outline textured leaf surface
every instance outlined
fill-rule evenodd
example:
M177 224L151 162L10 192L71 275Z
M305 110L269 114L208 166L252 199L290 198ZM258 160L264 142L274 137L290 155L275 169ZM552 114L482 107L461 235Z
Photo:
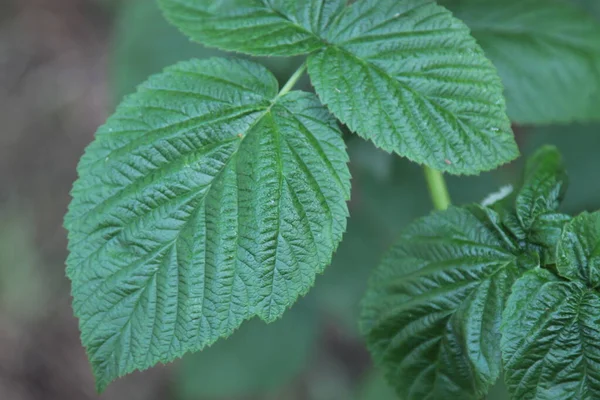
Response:
M116 106L124 96L134 92L136 87L147 79L151 75L161 72L164 68L177 62L194 58L202 58L232 56L226 52L211 48L207 48L191 41L166 20L156 1L152 0L129 0L119 3L113 35L110 67L111 89ZM256 61L269 69L279 80L285 82L303 60L293 57L283 58L275 57L262 57Z
M557 246L557 266L559 273L563 276L572 280L582 280L592 287L597 288L600 284L600 212L590 213L585 212L578 216L565 226Z
M440 399L480 399L500 374L500 325L503 306L518 272L519 259L515 245L498 227L498 217L494 212L477 207L467 209L453 208L421 219L411 225L392 248L376 271L363 304L362 329L367 338L368 345L377 363L385 368L388 379L395 387L404 400Z
M492 169L515 158L518 153L506 114L501 83L496 71L469 33L468 28L443 8L428 0L360 0L345 9L327 29L324 38L329 46L309 57L309 74L320 98L338 118L356 132L387 151L393 151L414 161L456 174L472 174Z
M473 174L496 167L515 158L518 154L506 113L500 80L492 64L486 59L465 25L431 0L360 0L345 8L343 0L219 0L160 0L167 17L191 37L206 44L256 55L287 55L317 52L309 57L309 73L319 96L337 117L354 131L388 151L393 151L414 161L457 174Z
M276 80L265 68L251 62L212 59L178 64L143 84L136 95L127 98L107 124L101 127L78 167L80 178L73 187L73 198L65 223L69 231L68 274L72 281L73 305L80 322L81 334L96 376L99 389L118 376L177 358L188 351L198 350L231 333L245 320L255 315L272 322L313 285L315 275L327 266L345 228L349 193L347 156L338 126L314 95L296 91L278 97Z
M566 399L589 400L600 398L600 326L599 321L600 295L579 282L570 282L560 281L546 270L537 269L527 273L515 283L507 304L502 325L502 348L505 371L505 378L513 399L526 400L547 400Z
M581 120L600 119L600 110L597 105L600 98L600 23L582 10L566 1L554 0L444 0L440 3L446 6L470 27L473 35L497 68L504 83L509 116L517 123L539 123L562 122Z
M524 182L516 198L516 207L517 215L522 225L526 229L530 229L537 217L542 214L549 212L555 212L558 208L563 198L567 188L568 180L564 164L561 156L557 148L553 146L544 146L538 150L528 159L524 173Z
M345 0L159 0L167 18L191 38L204 44L232 51L238 51L253 55L294 55L307 53L325 46L320 34L328 25L335 16L345 5Z

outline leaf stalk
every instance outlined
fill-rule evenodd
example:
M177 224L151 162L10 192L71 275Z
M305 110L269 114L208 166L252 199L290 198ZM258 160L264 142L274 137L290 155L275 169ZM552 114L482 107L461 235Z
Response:
M433 205L436 210L446 210L451 204L450 196L447 187L443 173L424 165L424 171L430 194Z

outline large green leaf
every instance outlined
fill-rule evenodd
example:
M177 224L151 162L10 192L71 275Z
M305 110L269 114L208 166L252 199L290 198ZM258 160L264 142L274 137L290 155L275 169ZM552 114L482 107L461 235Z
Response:
M560 0L443 0L441 4L446 5L471 28L473 35L497 68L504 83L509 116L517 123L544 123L580 120L600 119L598 104L600 96L600 23L577 7Z
M500 374L500 326L503 307L513 282L517 276L521 260L516 246L499 227L499 217L493 211L474 206L469 208L452 208L421 219L411 225L392 248L374 274L363 304L362 329L367 338L368 345L377 363L385 368L388 379L404 400L441 399L481 399Z
M191 37L206 44L257 55L286 55L313 52L308 61L309 73L316 90L322 100L338 118L356 132L387 151L393 151L414 161L456 174L472 174L492 169L515 158L518 153L506 114L500 79L491 63L486 59L465 25L431 0L360 0L345 8L345 1L303 0L161 0L167 17Z
M276 79L260 65L242 60L211 59L178 64L144 83L136 94L127 98L98 133L77 168L80 176L72 191L73 198L65 223L69 231L68 274L72 281L73 305L80 322L82 339L94 369L99 389L118 376L177 358L186 352L200 349L233 332L243 321L255 315L272 322L313 285L315 277L328 264L346 226L349 179L345 146L335 121L312 94L297 92L278 95Z
M564 399L591 400L600 398L600 326L599 322L600 296L597 292L585 287L582 283L560 281L549 272L541 269L535 269L525 274L514 286L505 310L502 325L502 349L506 381L513 399L518 400L551 400Z
M584 212L565 226L558 242L557 249L557 267L560 274L565 277L572 280L582 280L592 287L597 288L600 284L600 212L590 213Z
M310 76L318 95L337 117L354 131L388 151L393 151L414 161L456 174L472 174L492 169L515 158L518 152L506 115L501 83L494 68L470 35L467 27L443 8L428 0L360 0L350 6L331 24L324 37L329 46L310 56L308 62Z
M346 0L158 0L168 19L194 40L207 45L254 55L290 55L305 54L325 46L320 35L345 4Z

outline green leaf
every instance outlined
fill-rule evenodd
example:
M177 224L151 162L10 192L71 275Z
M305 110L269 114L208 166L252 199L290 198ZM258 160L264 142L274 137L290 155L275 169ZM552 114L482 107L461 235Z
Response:
M470 35L467 27L431 0L360 0L345 8L343 0L219 0L160 0L167 17L188 35L205 44L256 55L288 55L314 52L309 58L309 73L318 94L336 116L354 131L388 151L393 151L414 161L456 174L472 174L492 169L517 157L518 152L506 115L501 83L494 68Z
M207 58L215 56L231 56L225 52L193 43L166 20L159 8L156 1L148 0L128 0L120 3L111 44L112 50L110 56L112 97L117 105L124 96L134 91L137 86L146 80L149 75L159 73L166 67L180 61L195 58ZM289 58L263 57L256 61L265 66L277 77L280 82L285 82L303 60L296 57Z
M207 45L231 51L237 51L253 55L282 56L305 54L318 49L325 45L320 35L345 5L346 0L158 0L167 18L183 32L194 40Z
M315 275L327 266L346 226L349 175L345 147L338 126L314 95L297 91L278 96L276 79L260 65L242 60L213 59L180 63L144 83L135 95L128 97L98 133L77 168L80 176L72 191L73 199L64 224L69 231L68 275L72 281L73 306L80 323L81 336L96 374L98 387L101 391L110 381L129 372L172 360L187 352L199 350L234 331L243 321L256 315L268 322L276 319L314 284Z
M481 399L500 374L500 326L502 310L511 287L519 272L521 262L516 246L499 227L499 216L490 210L474 206L467 209L452 207L444 212L437 212L412 224L388 253L372 278L364 301L361 325L369 348L377 363L383 366L389 379L403 400L442 399Z
M502 325L502 350L506 381L513 399L524 400L549 400L566 399L589 400L600 398L600 325L598 321L598 310L600 310L600 295L595 291L587 288L579 282L567 282L559 280L549 272L538 268L527 273L515 283L504 313Z
M485 58L481 49L469 34L468 28L443 8L428 0L360 0L345 9L326 30L324 39L329 45L324 49L310 56L308 60L309 73L318 95L336 116L351 129L387 151L393 151L413 161L455 174L472 174L493 169L517 157L518 152L506 113L500 80L491 63Z
M568 178L562 158L557 148L553 146L542 146L528 159L525 167L522 187L517 193L514 202L514 219L511 210L502 215L506 218L505 225L522 240L526 240L527 244L537 246L542 256L542 264L550 264L555 262L555 253L556 245L564 224L570 220L570 216L557 212L565 194L568 184ZM508 223L511 218L513 223Z
M524 172L524 182L518 194L515 202L517 215L523 227L527 230L531 228L536 218L540 215L549 212L555 212L558 208L565 194L568 184L568 180L563 161L561 156L557 148L553 146L544 146L537 150L528 160Z
M497 68L504 84L509 117L520 124L562 122L600 119L600 111L597 105L600 97L600 24L595 19L567 1L549 0L444 0L440 3L446 6L470 27L473 35Z
M600 212L590 213L584 212L565 225L557 245L557 268L560 274L565 277L572 280L582 280L587 283L590 287L596 288L600 286Z
M174 389L179 400L195 400L209 398L229 398L237 396L264 395L273 392L287 384L306 368L316 348L318 333L317 315L311 307L306 307L303 302L299 302L279 320L271 324L267 325L256 319L246 322L231 336L198 353L185 356L176 375Z
M531 244L536 245L541 247L541 257L544 265L552 264L556 262L556 249L562 230L566 223L571 220L571 216L560 213L546 213L538 216L532 225L527 235L527 241Z

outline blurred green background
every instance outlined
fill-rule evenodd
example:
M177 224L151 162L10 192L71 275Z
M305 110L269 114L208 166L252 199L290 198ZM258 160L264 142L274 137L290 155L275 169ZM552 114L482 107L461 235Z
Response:
M79 341L77 323L71 314L68 282L64 275L66 239L62 224L78 159L94 132L122 97L130 93L148 76L177 61L224 54L190 42L165 22L152 0L0 0L0 288L0 400L84 400L88 399L169 400L237 399L276 400L386 400L395 398L371 362L357 331L358 306L371 269L399 231L414 218L428 213L431 207L421 170L403 159L383 153L358 137L348 136L347 143L351 158L353 191L348 231L330 267L318 278L315 288L279 321L268 326L254 320L247 323L231 337L202 352L188 356L179 361L119 380L101 396L95 394L90 368ZM541 144L555 144L562 150L570 173L571 185L565 204L565 212L600 209L600 189L596 175L600 145L600 125L573 125L556 127L514 127L518 142L524 156ZM522 159L493 172L467 178L449 177L448 182L454 203L480 202L489 192L519 180ZM283 81L301 64L301 59L260 59ZM507 398L501 383L492 392L488 399L499 400ZM600 1L573 0L588 6L600 16ZM311 90L307 81L303 81L304 90Z

